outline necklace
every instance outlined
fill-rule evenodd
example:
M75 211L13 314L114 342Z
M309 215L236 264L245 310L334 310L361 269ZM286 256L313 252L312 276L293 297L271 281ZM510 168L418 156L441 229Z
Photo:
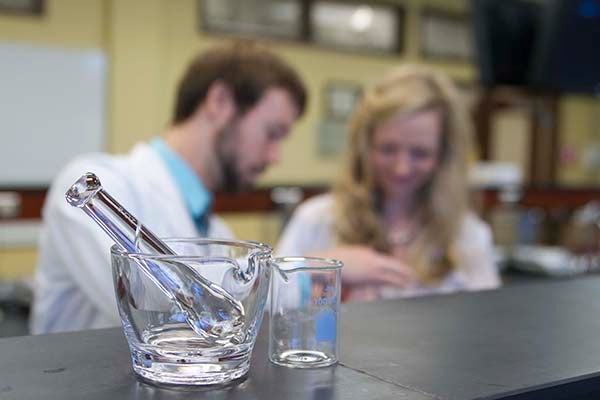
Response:
M412 227L408 227L400 228L396 227L388 230L386 238L390 245L395 246L405 246L412 242L416 236L416 230Z

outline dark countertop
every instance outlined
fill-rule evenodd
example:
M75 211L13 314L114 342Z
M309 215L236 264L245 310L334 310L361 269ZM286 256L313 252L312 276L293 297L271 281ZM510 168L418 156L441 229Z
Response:
M352 398L375 399L430 400L429 396L381 380L368 374L338 365L333 367L308 370L291 369L274 365L267 361L267 346L266 335L261 335L254 352L250 373L247 379L220 388L180 389L176 390L159 388L137 381L132 372L128 349L120 328L73 333L0 339L0 399L90 400L147 399L280 399L284 400L299 399L348 399ZM263 329L269 324L263 323Z
M344 305L341 314L341 363L334 367L310 370L296 370L273 365L267 361L266 319L254 352L249 377L245 380L218 389L182 390L160 389L137 381L132 375L128 351L120 329L99 330L64 334L0 339L0 399L206 399L415 399L585 399L600 398L600 299L600 277L590 276L577 279L519 284L495 291L390 301L377 303Z

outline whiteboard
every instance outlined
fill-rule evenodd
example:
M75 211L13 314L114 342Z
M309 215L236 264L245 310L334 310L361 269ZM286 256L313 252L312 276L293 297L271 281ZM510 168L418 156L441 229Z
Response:
M47 186L56 174L70 159L81 153L103 151L105 147L107 59L101 50L88 51L38 47L0 42L0 187Z

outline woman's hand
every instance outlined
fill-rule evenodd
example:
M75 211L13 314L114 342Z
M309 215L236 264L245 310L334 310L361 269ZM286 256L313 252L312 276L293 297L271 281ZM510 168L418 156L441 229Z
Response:
M336 259L341 261L345 264L342 270L342 279L344 284L349 286L362 285L393 285L399 287L407 287L415 284L415 278L411 269L398 259L376 251L366 246L356 245L337 246L339 247L328 250L311 254L315 256Z

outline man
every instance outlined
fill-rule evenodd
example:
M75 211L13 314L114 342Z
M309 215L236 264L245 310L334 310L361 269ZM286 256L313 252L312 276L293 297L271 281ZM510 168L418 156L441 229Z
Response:
M225 224L211 214L212 193L218 190L235 191L252 184L268 166L278 161L281 142L304 111L306 94L302 81L291 67L266 49L253 43L241 42L227 46L210 49L193 60L178 86L172 123L163 136L148 143L138 144L128 155L116 156L101 154L83 156L70 163L53 182L43 210L44 228L41 235L31 329L34 334L116 326L120 322L117 311L111 274L109 248L113 243L89 217L66 203L64 193L82 174L89 171L97 174L106 190L150 229L160 236L192 237L202 235L225 238L233 236Z

